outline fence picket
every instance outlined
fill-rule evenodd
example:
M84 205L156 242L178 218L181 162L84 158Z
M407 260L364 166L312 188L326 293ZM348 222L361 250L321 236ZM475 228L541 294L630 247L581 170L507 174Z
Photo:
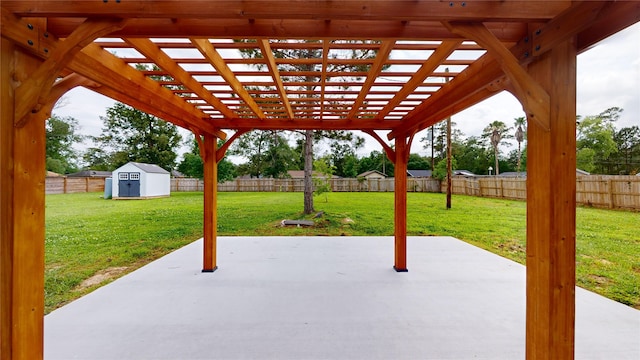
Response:
M595 207L640 210L640 177L636 176L591 175L578 177L576 183L576 200L578 204ZM526 178L516 178L476 177L478 178L454 177L452 181L452 193L473 196L501 198L516 200L526 200ZM218 184L218 192L249 192L253 191L272 192L301 192L305 189L303 179L234 179L236 180ZM54 194L92 192L104 192L105 178L82 178L46 177L46 194ZM332 192L394 192L394 178L364 180L349 178L330 179ZM445 183L431 178L408 178L407 192L444 192ZM204 187L203 180L187 178L172 178L171 183L171 191L177 192L186 191L202 191Z

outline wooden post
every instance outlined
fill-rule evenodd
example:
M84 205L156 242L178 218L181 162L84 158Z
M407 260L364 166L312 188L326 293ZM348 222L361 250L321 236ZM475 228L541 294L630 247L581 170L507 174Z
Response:
M612 209L615 207L614 192L614 183L612 179L608 179L606 182L608 187L609 197L609 208Z
M446 141L447 145L447 174L446 205L446 209L451 209L452 184L452 159L451 136L451 117L446 118L447 137ZM445 76L445 83L449 83L449 78ZM449 69L447 67L444 72L449 73Z
M577 54L575 40L571 39L560 44L529 66L529 73L549 94L551 101L548 117L550 130L546 131L536 122L528 121L527 202L527 262L526 359L574 359L575 307L575 222L576 190L576 58Z
M18 127L14 126L16 119L16 105L15 88L25 80L39 66L40 62L18 50L9 40L1 38L0 83L1 107L0 114L0 221L2 225L0 232L0 359L43 359L44 275L45 143L45 132L44 119L36 117Z
M402 137L398 137L395 141L396 147L395 152L396 156L395 160L394 177L394 200L395 229L394 233L395 239L395 258L394 269L398 272L408 272L406 259L407 255L406 239L407 235L407 164L409 152L406 139Z
M216 257L217 243L217 161L216 157L217 145L217 139L212 135L206 134L204 137L204 198L204 218L203 229L204 233L203 266L202 272L214 272L217 268L217 261Z

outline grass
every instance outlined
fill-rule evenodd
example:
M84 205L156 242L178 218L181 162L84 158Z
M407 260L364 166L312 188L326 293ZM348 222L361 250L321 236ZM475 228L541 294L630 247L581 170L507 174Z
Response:
M49 195L46 200L46 261L45 284L46 313L88 292L120 275L143 265L202 236L202 193L175 193L169 198L140 201L105 201L96 193L83 194ZM316 198L315 208L325 213L312 228L280 227L282 219L310 219L301 213L302 193L220 193L218 201L218 235L358 235L393 236L393 193L329 193L327 203L323 197ZM458 238L521 263L525 262L526 204L522 202L462 196L454 196L452 209L444 210L444 194L408 193L408 235L444 235ZM638 232L640 213L581 208L577 212L577 281L580 286L636 308L640 308L640 236Z

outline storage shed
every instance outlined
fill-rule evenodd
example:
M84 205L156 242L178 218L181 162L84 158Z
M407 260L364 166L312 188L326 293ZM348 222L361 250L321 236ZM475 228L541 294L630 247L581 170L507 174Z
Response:
M130 162L113 171L113 178L112 189L113 199L140 199L170 196L170 173L159 166L154 164L150 164L133 162Z

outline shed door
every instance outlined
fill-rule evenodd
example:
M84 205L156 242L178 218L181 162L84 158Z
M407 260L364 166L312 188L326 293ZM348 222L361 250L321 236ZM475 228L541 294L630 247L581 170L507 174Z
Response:
M119 182L118 197L140 197L140 173L136 172L130 173L121 172L118 177Z

